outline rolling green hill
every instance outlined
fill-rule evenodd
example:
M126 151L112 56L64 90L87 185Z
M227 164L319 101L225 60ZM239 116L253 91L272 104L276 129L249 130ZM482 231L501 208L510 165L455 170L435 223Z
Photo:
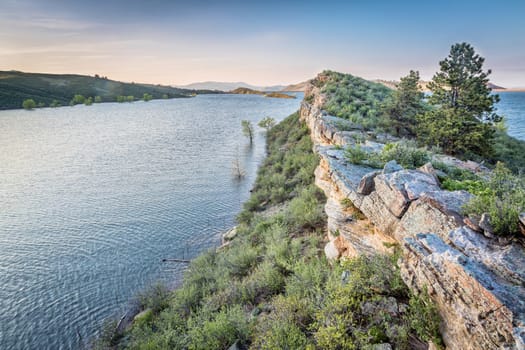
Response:
M165 98L190 97L195 94L214 92L203 90L192 90L175 88L168 86L134 83L126 83L110 80L104 77L67 74L50 74L28 73L13 71L0 71L0 109L11 109L22 108L23 100L32 99L38 104L43 102L47 107L55 100L62 105L68 105L76 94L94 98L100 95L100 102L107 102L117 101L118 96L132 96L136 99L142 99L145 93L151 95L153 99Z

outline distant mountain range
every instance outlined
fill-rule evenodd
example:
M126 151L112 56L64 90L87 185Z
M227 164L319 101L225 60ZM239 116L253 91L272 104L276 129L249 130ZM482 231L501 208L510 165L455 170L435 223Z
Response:
M175 87L184 89L203 90L216 90L226 92L234 90L238 88L246 88L254 90L263 91L281 91L285 86L281 85L267 86L257 86L242 82L225 82L207 81L205 82L198 82L186 85L176 85Z
M157 99L164 98L189 97L197 93L210 93L211 91L183 89L159 85L135 83L127 83L111 80L105 77L68 74L51 74L29 73L14 71L0 71L0 109L12 109L21 108L24 100L33 99L37 104L48 105L68 105L74 96L78 94L88 98L98 96L101 102L117 101L119 96L133 96L133 99L142 99L146 93Z

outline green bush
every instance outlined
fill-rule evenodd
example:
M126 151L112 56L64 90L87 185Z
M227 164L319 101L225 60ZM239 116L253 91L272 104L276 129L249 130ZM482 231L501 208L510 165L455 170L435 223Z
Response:
M60 107L61 105L61 104L58 100L54 99L50 104L49 106L53 108Z
M252 347L257 349L304 349L311 344L305 333L306 327L311 321L311 315L308 303L306 300L293 296L278 295L273 299L268 307L269 313L262 315L257 321Z
M138 296L139 302L143 309L151 309L153 313L158 313L169 305L168 301L170 294L168 289L165 285L161 284L156 284L149 289Z
M486 183L486 188L465 205L463 209L465 214L475 214L480 215L487 212L490 216L491 222L495 234L505 236L519 233L518 220L519 214L524 211L525 205L525 178L520 175L513 175L512 172L501 163L498 163L489 179Z
M485 183L480 180L455 180L451 178L445 178L441 185L442 189L450 191L465 190L472 194L477 195L489 195L490 191L487 187Z
M85 101L85 97L83 95L79 94L75 94L70 103L70 105L83 104Z
M36 104L34 100L32 99L27 99L23 101L22 106L24 109L29 110L36 108Z
M398 142L386 144L381 152L366 152L360 145L350 146L345 150L345 156L348 161L353 164L361 164L377 168L381 168L389 161L394 160L399 164L406 168L416 168L430 161L431 157L429 152L424 148L419 148L414 141L404 139Z
M381 161L385 163L394 159L399 164L406 168L416 168L421 166L430 161L430 153L424 148L418 148L415 141L403 140L398 142L386 144L380 154Z
M428 295L426 288L418 295L412 294L409 301L409 311L406 317L407 321L411 328L420 339L427 342L431 341L438 346L442 346L442 340L439 331L440 320L437 308Z
M525 173L525 141L517 139L508 135L506 132L500 131L495 132L494 157L490 160L494 163L501 161L512 171L516 174Z
M188 349L198 350L219 349L227 349L234 343L238 341L245 343L249 335L249 325L242 309L240 306L234 306L210 315L202 313L192 318L188 321L189 329L188 336L189 340Z
M300 228L315 228L324 222L324 215L323 206L320 199L324 198L324 194L314 185L310 185L309 187L305 188L300 192L299 196L293 199L290 203L287 218L288 222L295 227Z
M355 164L362 164L369 156L367 152L362 149L360 145L356 145L354 146L350 146L345 149L345 157L350 163Z

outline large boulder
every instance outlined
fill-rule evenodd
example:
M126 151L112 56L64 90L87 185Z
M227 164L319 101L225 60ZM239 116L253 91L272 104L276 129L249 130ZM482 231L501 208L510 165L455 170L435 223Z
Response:
M402 170L396 172L377 175L374 180L376 192L387 206L392 214L399 218L405 213L411 201L418 199L423 193L428 192L439 191L440 189L436 179L431 175L414 170Z
M381 172L375 171L369 173L362 177L362 178L358 186L357 191L360 194L364 195L368 195L375 190L375 185L374 181L375 177Z
M525 313L525 297L523 289L511 284L500 278L482 264L458 251L433 234L419 234L414 237L405 239L403 247L404 256L401 262L401 275L403 279L412 290L422 290L426 288L436 304L443 319L443 339L448 349L523 349L525 345L525 325L523 321Z
M525 285L525 247L517 243L505 245L499 245L496 240L489 239L467 227L462 227L451 231L448 236L448 241L458 250L472 259L483 264L492 271L507 281L519 285Z
M376 227L382 232L389 235L393 234L396 229L399 219L393 214L388 206L382 199L376 190L369 195L364 197L359 208Z
M472 197L467 191L443 191L439 190L421 194L420 198L412 203L400 222L395 233L395 237L401 242L406 237L414 236L419 233L434 233L439 235L442 239L447 240L449 232L459 227L463 226L463 218L461 214L461 207Z

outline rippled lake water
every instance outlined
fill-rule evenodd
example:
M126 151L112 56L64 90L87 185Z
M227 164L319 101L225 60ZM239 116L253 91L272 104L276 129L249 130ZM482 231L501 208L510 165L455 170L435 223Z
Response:
M497 112L505 117L506 124L508 128L509 135L522 140L525 140L525 92L499 92L500 101L497 105Z
M248 95L204 95L189 99L158 100L128 104L102 104L30 111L0 111L0 349L76 349L86 345L101 328L104 319L123 313L136 294L156 281L173 282L180 278L182 267L176 263L161 263L162 258L190 258L216 243L219 234L233 225L235 216L248 196L259 164L264 156L264 135L258 131L252 148L241 132L240 121L245 118L255 123L267 115L280 120L297 110L301 99L274 99ZM241 182L232 176L232 162L238 158L248 174Z

